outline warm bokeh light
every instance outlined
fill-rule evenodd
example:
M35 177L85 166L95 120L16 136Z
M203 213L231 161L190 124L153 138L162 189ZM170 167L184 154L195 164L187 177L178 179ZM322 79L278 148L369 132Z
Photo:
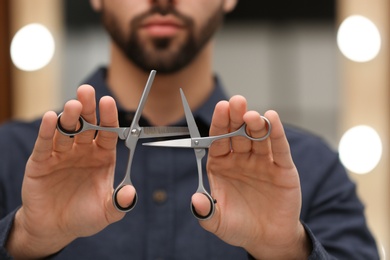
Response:
M52 35L48 29L44 26L40 24L34 23L25 26L18 31L13 38L11 44L11 58L15 66L21 70L28 71L33 71L38 70L46 66L51 60L54 54L55 46L54 40Z
M362 174L368 173L376 167L379 162L382 155L382 143L380 138L378 134L372 127L362 125L351 128L347 131L342 137L339 144L339 150L340 158L344 166L353 173Z
M376 57L380 50L381 46L381 38L379 30L373 22L367 18L363 16L358 15L354 15L345 19L340 26L338 32L337 36L337 40L338 46L341 52L348 58L353 61L360 62L366 62L371 60Z

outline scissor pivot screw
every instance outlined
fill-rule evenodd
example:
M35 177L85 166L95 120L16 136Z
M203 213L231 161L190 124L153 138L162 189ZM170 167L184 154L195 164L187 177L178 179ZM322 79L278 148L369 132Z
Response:
M194 141L195 146L196 145L199 145L199 141Z
M138 130L136 129L132 129L131 132L132 135L138 135Z

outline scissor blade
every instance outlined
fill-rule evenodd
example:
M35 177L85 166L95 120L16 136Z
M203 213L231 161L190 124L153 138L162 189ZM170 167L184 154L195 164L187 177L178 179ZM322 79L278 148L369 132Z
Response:
M201 137L191 110L188 103L186 98L182 89L180 89L181 96L184 110L187 123L190 133L191 138Z
M166 127L162 126L164 127L142 127L142 131L139 137L140 138L148 138L165 137L178 136L189 135L189 132L188 127Z
M132 121L131 128L136 124L138 125L139 120L140 118L147 99L149 93L153 83L156 72L155 70L152 70L149 76L143 92L136 111L134 117Z
M156 72L155 70L152 70L149 76L143 92L137 108L133 119L130 126L130 132L127 136L126 140L125 141L125 145L130 149L130 153L134 149L139 138L140 130L139 121L148 96L150 90L155 76Z
M173 140L161 141L153 142L143 143L143 145L148 146L168 147L185 148L192 148L191 141L191 139L190 138L187 138L183 139L179 139Z

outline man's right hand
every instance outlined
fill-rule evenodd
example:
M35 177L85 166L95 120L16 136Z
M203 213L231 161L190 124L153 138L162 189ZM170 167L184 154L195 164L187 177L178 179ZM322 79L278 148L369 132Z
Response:
M116 160L116 154L117 134L103 131L98 132L96 138L94 130L81 133L72 138L63 135L56 131L57 115L53 112L47 112L43 117L37 140L33 151L27 163L22 190L22 197L23 205L17 212L6 247L9 252L15 259L23 258L40 258L56 253L76 238L93 235L103 229L108 225L121 219L125 214L117 211L113 205L112 200L114 172ZM66 103L61 118L61 125L68 130L76 129L80 115L90 123L96 124L96 106L94 89L90 86L84 85L78 89L77 94L78 100L72 100ZM114 100L109 97L102 97L99 105L101 126L118 127L117 107ZM135 191L133 187L127 186L118 195L118 201L129 205L134 197Z

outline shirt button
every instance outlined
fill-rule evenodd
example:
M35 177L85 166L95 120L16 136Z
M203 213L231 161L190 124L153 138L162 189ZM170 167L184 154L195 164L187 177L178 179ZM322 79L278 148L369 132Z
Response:
M166 191L162 190L157 190L153 192L153 201L158 204L164 204L162 203L166 202L168 196Z

